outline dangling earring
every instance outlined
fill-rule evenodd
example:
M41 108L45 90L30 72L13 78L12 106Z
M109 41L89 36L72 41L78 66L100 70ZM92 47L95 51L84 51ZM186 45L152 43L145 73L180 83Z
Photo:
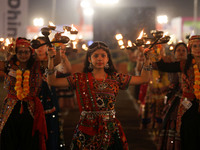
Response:
M109 69L109 64L107 63L104 68L107 69Z
M93 68L92 63L90 63L88 67L88 69L92 70Z

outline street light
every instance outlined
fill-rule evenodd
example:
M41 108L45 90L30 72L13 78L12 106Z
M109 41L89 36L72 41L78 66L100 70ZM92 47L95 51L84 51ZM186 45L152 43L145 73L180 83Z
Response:
M161 16L157 16L157 20L159 24L164 24L168 23L168 17L165 15L159 15Z
M42 18L35 18L33 21L34 26L39 26L40 27L44 25L44 19Z
M85 16L92 16L94 13L94 9L92 7L91 2L90 2L87 0L82 0L80 4L83 9L83 12Z
M194 25L194 31L196 35L197 33L197 25L198 11L198 0L194 0L194 19L193 17Z
M119 2L119 0L95 0L97 4L115 4Z
M84 15L88 16L92 16L94 13L94 9L90 8L85 8L83 11Z

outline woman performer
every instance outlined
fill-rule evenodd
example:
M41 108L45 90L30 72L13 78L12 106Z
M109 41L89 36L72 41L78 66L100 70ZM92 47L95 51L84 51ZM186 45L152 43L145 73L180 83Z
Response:
M55 51L52 48L49 52L49 62L47 76L47 80L49 85L56 86L62 86L64 87L69 86L74 89L76 89L77 101L78 101L80 113L81 113L80 120L77 126L72 140L71 149L93 149L98 150L103 149L128 150L128 144L126 138L119 121L115 117L115 108L116 97L120 89L124 90L128 88L129 84L132 85L144 83L149 81L150 69L151 71L150 61L147 59L145 60L141 76L132 76L121 73L117 73L112 62L111 55L108 46L102 42L94 42L88 49L85 61L85 65L82 73L76 73L66 78L56 78L54 74L53 61L53 56L55 55Z

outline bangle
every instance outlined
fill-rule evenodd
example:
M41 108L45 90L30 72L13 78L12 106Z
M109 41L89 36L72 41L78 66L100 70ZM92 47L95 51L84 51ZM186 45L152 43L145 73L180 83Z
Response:
M45 71L46 76L47 75L51 75L55 73L53 72L57 71L53 68L54 69L50 69L46 68Z
M48 57L51 59L55 58L55 55L51 56Z
M152 65L151 64L147 66L144 65L143 68L145 71L151 71L152 69Z

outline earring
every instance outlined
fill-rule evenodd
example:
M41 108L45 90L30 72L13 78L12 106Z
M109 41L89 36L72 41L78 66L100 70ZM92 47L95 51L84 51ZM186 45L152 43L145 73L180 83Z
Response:
M92 70L93 68L92 63L90 63L88 67L88 69Z
M107 69L109 69L109 64L107 63L104 68Z

